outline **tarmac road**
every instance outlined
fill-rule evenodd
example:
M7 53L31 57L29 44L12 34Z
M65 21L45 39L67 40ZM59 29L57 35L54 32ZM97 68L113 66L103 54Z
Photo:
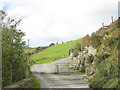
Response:
M63 68L60 72L59 74L55 74L56 68L56 64L59 63L63 63L65 64L70 62L70 57L63 59L53 62L46 64L39 64L33 65L33 67L31 69L32 72L41 85L41 88L89 88L87 83L83 77L79 75L82 73L74 71L70 70L67 69L67 67Z

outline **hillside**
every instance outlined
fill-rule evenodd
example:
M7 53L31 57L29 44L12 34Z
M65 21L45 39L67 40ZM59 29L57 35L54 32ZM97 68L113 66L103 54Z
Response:
M60 59L65 58L69 56L69 50L72 46L76 45L76 43L81 41L81 39L77 40L69 41L68 42L59 44L48 48L41 52L39 52L29 57L29 60L34 61L35 61L36 64L40 64L49 63Z
M119 50L120 50L119 46L120 40L120 20L118 20L105 27L103 27L99 29L99 30L95 32L90 36L88 35L82 38L82 42L81 42L74 47L77 47L73 49L73 55L72 57L76 59L79 55L79 53L82 53L85 52L81 60L82 64L81 62L80 65L79 70L86 73L87 77L90 78L89 81L89 85L91 88L120 88L120 83L118 83L119 73L119 68L118 64L120 56ZM91 46L95 48L96 50L96 54L94 55L90 54L92 55L85 54L86 53L88 53L85 48ZM82 52L81 52L80 48L82 44L83 47ZM115 90L117 89L113 89Z
M26 48L25 51L26 55L28 53L32 53L37 49L33 48Z
M26 54L26 55L30 56L39 52L41 52L49 47L50 46L39 46L35 48L28 48L24 49L24 50Z

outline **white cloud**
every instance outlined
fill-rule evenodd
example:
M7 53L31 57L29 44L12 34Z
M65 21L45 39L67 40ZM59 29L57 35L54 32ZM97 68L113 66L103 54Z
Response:
M81 37L91 33L95 31L101 27L101 23L104 22L105 24L109 24L111 20L110 17L113 16L114 16L115 20L117 17L117 4L119 0L14 0L14 4L12 5L10 10L8 10L9 15L12 15L17 18L26 16L21 23L21 25L20 26L23 32L26 32L26 35L25 39L28 39L29 37L31 44L29 45L33 46L42 45L46 45L51 42L66 41L72 40L73 39L77 39ZM10 2L13 2L13 0L10 0ZM8 1L9 3L9 0L5 0Z

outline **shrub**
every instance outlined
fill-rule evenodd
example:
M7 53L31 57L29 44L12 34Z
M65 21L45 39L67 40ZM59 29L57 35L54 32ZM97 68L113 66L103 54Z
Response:
M113 25L110 29L109 31L112 32L117 28L119 28L120 26L120 21L118 21L114 24Z
M25 43L22 38L24 38L22 37L26 35L22 32L23 31L17 29L17 27L19 24L21 20L15 21L15 20L10 18L5 15L3 22L0 28L1 28L0 32L2 32L2 75L1 73L2 77L2 85L3 87L7 85L20 80L25 78L26 76L26 69L28 68L26 54L25 56L24 48L26 47ZM6 12L2 13L5 14L5 13ZM1 14L1 10L0 12Z
M119 41L118 37L114 36L112 36L108 37L105 41L104 39L103 43L105 46L111 48L109 49L115 48L118 44L118 39Z
M102 32L103 37L104 35L108 35L108 31L106 30Z
M97 65L101 62L108 58L110 55L106 53L101 52L100 54L99 52L96 58L96 63Z
M82 42L81 42L83 46L89 46L90 45L89 40L90 42L90 36L88 35L82 38Z
M76 49L73 51L73 57L77 57L79 51Z
M90 39L90 45L91 45L95 48L96 48L101 44L102 38L101 36L96 34L92 34L91 38Z
M118 20L117 24L117 28L120 28L120 20Z
M108 80L106 84L104 84L103 88L116 88L118 84L118 78L116 78Z
M91 64L93 62L94 58L94 56L92 54L90 55L86 58L88 64Z
M89 87L91 88L102 88L104 84L105 84L107 79L106 78L101 76L102 75L97 74L91 79L89 79ZM97 90L98 90L99 89L97 89Z
M80 51L84 50L84 46L80 43L77 43L75 49L79 50Z

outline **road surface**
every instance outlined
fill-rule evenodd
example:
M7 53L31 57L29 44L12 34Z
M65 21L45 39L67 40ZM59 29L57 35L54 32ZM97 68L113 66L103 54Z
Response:
M32 72L41 85L41 88L88 88L88 85L85 79L81 76L79 75L82 73L70 70L67 69L67 67L63 68L60 72L59 74L55 74L56 68L56 64L59 63L69 63L70 61L70 57L63 59L53 62L46 64L39 64L33 65L33 67L31 69Z

